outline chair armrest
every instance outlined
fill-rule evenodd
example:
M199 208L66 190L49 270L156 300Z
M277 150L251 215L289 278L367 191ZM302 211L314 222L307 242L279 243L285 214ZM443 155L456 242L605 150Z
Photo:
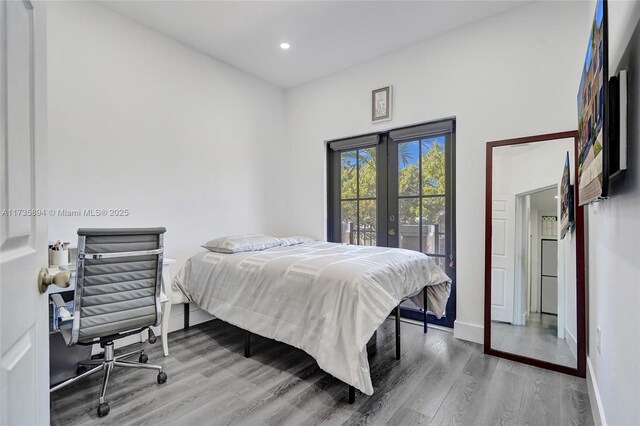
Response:
M73 319L73 317L67 308L65 303L60 294L51 294L51 299L56 309L61 320L65 321Z

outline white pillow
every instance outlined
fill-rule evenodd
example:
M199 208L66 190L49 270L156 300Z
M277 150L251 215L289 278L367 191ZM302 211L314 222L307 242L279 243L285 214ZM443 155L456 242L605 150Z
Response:
M252 234L250 235L227 236L214 239L202 245L202 247L213 252L226 253L230 254L235 253L251 251L258 251L282 245L279 238L274 237L261 234Z
M312 239L307 237L301 236L291 236L289 237L285 237L279 238L281 244L280 245L284 247L289 246L300 244L305 242L312 241Z

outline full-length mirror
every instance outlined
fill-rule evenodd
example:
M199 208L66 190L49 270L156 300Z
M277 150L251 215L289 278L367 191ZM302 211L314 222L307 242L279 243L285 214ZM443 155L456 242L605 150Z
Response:
M584 270L583 211L574 202L574 187L576 156L575 131L487 143L486 257L485 326L485 348L488 353L583 376L584 364Z

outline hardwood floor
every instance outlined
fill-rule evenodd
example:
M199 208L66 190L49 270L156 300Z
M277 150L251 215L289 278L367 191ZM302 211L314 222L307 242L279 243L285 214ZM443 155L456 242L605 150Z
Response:
M539 369L482 354L482 346L455 339L450 333L432 329L424 336L420 326L402 323L402 360L395 361L394 322L387 320L377 333L377 352L369 357L375 393L369 396L356 392L356 404L348 405L348 386L319 369L314 360L302 351L281 343L255 336L252 341L252 358L243 357L243 335L240 329L216 320L169 334L170 357L163 357L161 344L143 344L151 363L162 364L169 377L167 384L157 385L154 372L116 369L109 383L107 397L112 412L101 420L96 413L101 376L93 376L51 395L51 421L53 425L96 424L251 425L344 424L435 425L466 424L588 425L593 424L585 380ZM130 351L139 344L122 349Z
M577 367L577 359L571 351L566 339L559 339L557 333L557 316L548 314L533 313L527 317L526 326L514 325L492 321L492 348L535 358L575 368Z

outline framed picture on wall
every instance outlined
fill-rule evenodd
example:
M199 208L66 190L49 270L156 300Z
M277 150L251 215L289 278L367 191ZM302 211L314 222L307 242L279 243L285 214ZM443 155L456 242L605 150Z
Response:
M372 91L372 122L377 122L391 120L392 87L391 85L390 85Z
M574 188L571 182L570 165L569 152L567 152L560 188L560 195L561 199L560 203L561 213L561 238L562 240L574 225L574 202L573 198Z

